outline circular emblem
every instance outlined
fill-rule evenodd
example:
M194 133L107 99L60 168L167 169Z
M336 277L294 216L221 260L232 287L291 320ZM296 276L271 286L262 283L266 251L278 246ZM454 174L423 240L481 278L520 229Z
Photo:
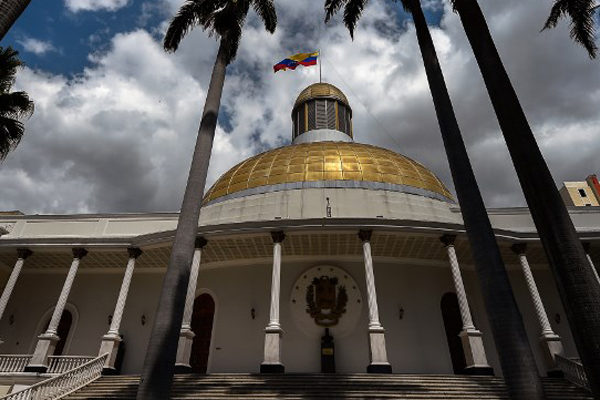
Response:
M344 336L353 330L360 316L363 300L357 283L349 273L339 267L329 266L316 266L304 272L299 276L291 290L290 306L292 318L301 331L310 336L322 335L325 328L329 328L334 336Z

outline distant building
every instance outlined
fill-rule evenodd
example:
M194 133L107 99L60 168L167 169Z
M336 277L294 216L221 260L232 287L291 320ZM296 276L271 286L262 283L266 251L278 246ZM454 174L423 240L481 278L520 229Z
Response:
M600 183L595 175L589 175L585 181L564 182L562 187L559 191L567 206L574 206L578 207L585 206L600 206Z

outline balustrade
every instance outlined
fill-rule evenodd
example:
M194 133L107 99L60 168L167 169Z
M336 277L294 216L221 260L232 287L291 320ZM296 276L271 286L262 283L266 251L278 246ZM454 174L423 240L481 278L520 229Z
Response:
M12 354L8 355L0 355L0 372L6 373L13 372L23 372L26 366L30 361L33 355L27 355Z
M572 359L566 358L560 355L556 355L555 358L558 369L563 372L565 378L576 385L581 387L589 391L591 391L587 377L584 369L582 364L577 361Z
M77 367L56 376L14 393L8 395L1 398L3 400L52 400L59 399L85 386L100 377L102 372L103 367L108 354L106 353Z

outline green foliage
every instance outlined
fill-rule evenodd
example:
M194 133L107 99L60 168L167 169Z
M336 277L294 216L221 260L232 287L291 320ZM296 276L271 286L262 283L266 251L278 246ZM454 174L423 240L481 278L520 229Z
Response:
M595 43L595 12L599 9L600 5L595 5L595 0L555 0L549 16L542 30L553 28L556 26L561 17L569 16L571 20L570 27L570 35L573 40L583 46L587 51L591 59L595 58L598 49Z
M34 110L34 105L26 92L10 92L11 88L14 83L17 70L23 65L22 61L18 58L18 52L9 47L5 48L0 47L0 161L4 160L10 151L14 149L19 143L24 133L24 125L19 119L30 116Z
M183 37L195 26L199 26L211 36L216 36L222 40L227 51L225 62L229 63L235 58L241 37L242 29L250 6L254 9L263 22L266 30L272 33L276 30L277 18L274 5L272 0L187 0L172 20L166 33L163 46L166 51L176 51Z

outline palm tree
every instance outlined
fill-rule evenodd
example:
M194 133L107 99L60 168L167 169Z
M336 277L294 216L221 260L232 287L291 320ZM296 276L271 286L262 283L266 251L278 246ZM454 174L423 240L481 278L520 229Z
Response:
M499 353L502 368L512 399L544 399L544 394L533 354L531 350L520 313L513 295L508 277L468 156L456 118L423 11L419 0L402 0L405 9L412 14L419 44L445 148L473 255L493 334ZM326 22L345 2L344 21L352 36L354 28L366 2L362 0L327 0L325 6L326 12Z
M176 51L181 40L194 26L199 26L210 34L219 38L219 47L212 73L187 182L167 271L164 279L150 340L148 346L137 396L139 400L161 400L169 398L172 380L179 333L181 325L190 270L201 205L206 179L227 65L235 58L241 36L244 23L250 6L255 10L269 32L274 32L277 20L272 0L187 0L172 20L164 39L164 47L166 51Z
M596 0L555 0L549 16L543 28L543 30L555 27L561 17L569 15L571 22L570 36L578 43L582 45L587 51L590 58L595 58L598 49L595 43L595 27L594 14L600 7L600 5L595 5Z
M8 31L29 4L31 0L0 0L0 41L5 36Z
M22 91L16 92L10 92L12 86L14 82L17 69L23 65L22 61L18 57L18 52L9 47L4 49L0 46L0 161L4 160L10 151L14 149L19 143L24 133L24 125L19 119L26 116L30 116L33 112L34 106L27 93Z
M456 11L459 15L481 72L528 205L550 265L569 321L577 349L585 368L595 398L600 399L600 287L589 264L573 224L535 139L523 110L496 48L481 10L476 0L452 0Z

